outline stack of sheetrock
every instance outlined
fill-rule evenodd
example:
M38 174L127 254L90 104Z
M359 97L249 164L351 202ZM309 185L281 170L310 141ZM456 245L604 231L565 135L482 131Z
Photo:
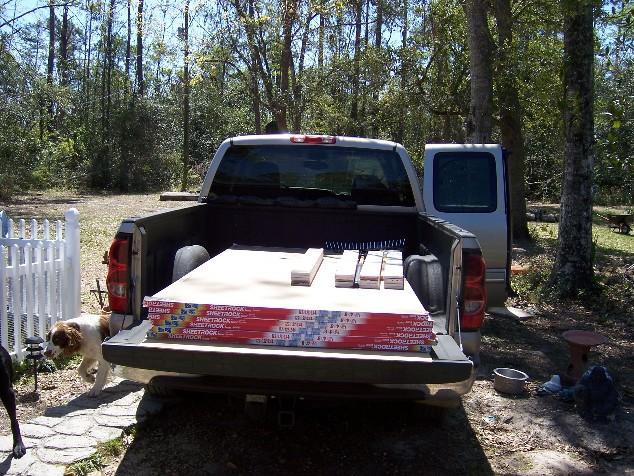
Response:
M427 314L399 314L251 307L169 302L154 298L145 298L144 305L149 309L148 317L153 324L149 337L277 346L306 347L429 352L435 341L433 322Z
M403 269L402 252L394 250L386 250L384 257L384 264L382 277L384 284L384 289L397 289L401 290L404 289L404 278Z
M295 268L291 270L291 285L298 286L310 286L312 283L323 260L323 249L309 248L297 261Z
M339 259L335 274L335 287L350 288L354 287L354 283L358 265L359 263L359 250L345 250Z
M290 347L313 347L397 351L427 352L434 343L433 322L407 282L402 290L387 289L379 292L374 289L357 289L332 287L341 256L326 254L311 286L290 286L288 278L302 253L292 250L236 246L222 252L145 301L149 318L153 324L148 336L152 338L201 340L213 343L268 345Z
M362 266L361 269L359 283L359 287L367 289L380 289L382 267L383 265L383 251L368 251Z

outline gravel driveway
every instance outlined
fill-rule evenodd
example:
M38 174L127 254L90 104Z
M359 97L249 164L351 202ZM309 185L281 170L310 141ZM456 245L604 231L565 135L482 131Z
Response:
M289 474L368 475L379 474L634 474L634 329L627 317L611 320L575 306L563 308L541 303L532 319L522 321L508 317L488 317L483 330L482 364L479 378L459 409L450 411L443 425L426 419L417 404L299 401L294 428L279 428L276 423L275 405L271 405L269 419L257 424L245 418L243 400L225 396L187 395L176 405L138 426L123 455L101 470L106 475ZM20 197L12 203L0 204L13 217L59 217L70 205L79 209L82 229L82 308L87 311L99 309L89 291L97 277L104 278L105 268L100 261L122 218L170 206L187 206L187 202L158 202L158 195L91 195L55 194ZM590 362L607 366L617 379L622 402L613 420L603 423L581 420L574 406L551 397L535 397L537 386L565 368L569 353L560 333L570 328L590 328L609 336L611 341L590 354ZM531 378L527 394L511 399L493 391L490 375L494 367L512 367L525 371ZM58 405L72 392L69 385L55 383L55 377L42 392L51 392L37 404L20 398L21 415L35 416L47 406L41 402ZM623 255L624 262L632 255Z

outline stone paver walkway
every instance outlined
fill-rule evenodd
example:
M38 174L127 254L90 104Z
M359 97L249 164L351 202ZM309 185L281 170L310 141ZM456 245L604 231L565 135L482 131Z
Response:
M92 398L83 393L64 406L48 408L44 415L27 422L21 422L20 426L27 453L20 459L12 458L12 435L0 436L0 474L39 476L62 476L67 465L89 456L95 452L97 444L119 437L125 428L142 421L161 410L164 404L163 400L145 394L141 385L115 377L98 397Z

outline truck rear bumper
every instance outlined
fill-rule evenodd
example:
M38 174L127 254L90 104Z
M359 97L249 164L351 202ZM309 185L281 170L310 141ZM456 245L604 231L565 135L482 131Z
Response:
M132 329L124 330L104 343L102 347L105 359L113 364L145 371L128 369L128 377L138 381L147 382L153 377L187 375L205 376L210 386L247 389L250 394L255 388L287 388L289 392L304 393L310 386L317 392L344 394L350 391L349 383L375 387L377 392L390 393L394 390L412 395L431 396L446 391L456 396L468 392L473 381L474 369L473 363L459 349L452 337L439 334L433 355L427 354L320 349L270 347L185 341L146 340L146 333L151 324L146 320Z
M406 385L386 384L367 384L268 380L188 375L120 366L116 366L115 375L130 380L163 388L200 392L243 395L250 394L285 396L326 399L403 400L421 400L434 405L446 407L453 407L459 405L459 398L471 389L475 375L475 371L470 379L453 384Z

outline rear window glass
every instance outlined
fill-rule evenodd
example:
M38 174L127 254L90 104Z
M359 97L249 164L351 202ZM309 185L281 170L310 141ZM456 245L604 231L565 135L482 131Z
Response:
M410 184L400 157L395 151L331 146L289 144L291 145L244 145L230 147L221 162L213 181L211 191L217 195L250 195L265 198L290 197L301 199L315 199L330 197L354 201L358 204L414 206L414 200Z
M484 213L496 211L497 206L497 195L495 159L491 153L459 152L444 152L436 154L434 161L434 205L437 210L442 212L465 213Z

